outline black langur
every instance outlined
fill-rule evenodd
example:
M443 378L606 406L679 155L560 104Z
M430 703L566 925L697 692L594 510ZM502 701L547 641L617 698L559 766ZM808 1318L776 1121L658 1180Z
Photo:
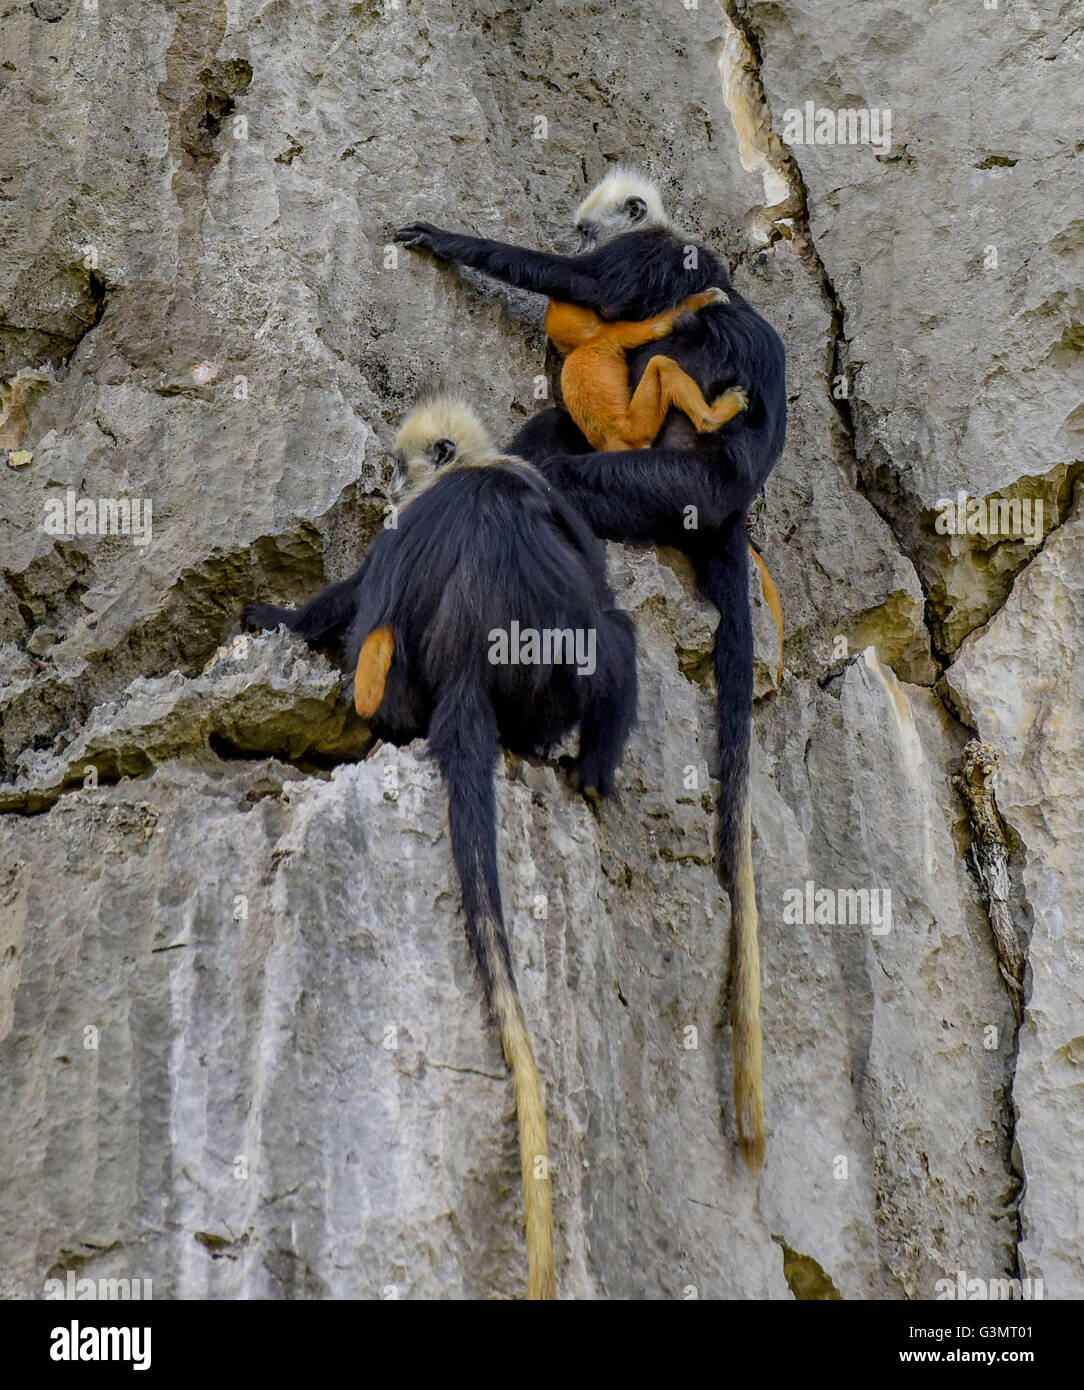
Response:
M522 754L546 751L579 726L575 781L586 792L609 794L635 713L637 686L633 620L614 605L601 544L563 496L524 460L497 454L476 415L459 400L439 395L414 408L396 442L412 492L394 528L380 532L353 578L330 587L297 611L253 603L244 610L248 627L285 626L312 643L343 642L358 706L375 706L371 727L377 736L399 743L425 736L447 787L452 850L462 889L466 928L515 1082L529 1267L528 1298L555 1297L552 1214L545 1123L539 1078L512 968L499 888L494 767L500 744Z
M746 514L783 450L786 420L785 351L776 332L731 285L726 267L707 247L687 238L669 221L654 183L631 169L619 166L590 193L577 212L577 228L589 249L573 256L544 253L414 223L397 232L398 240L527 290L590 307L609 320L647 320L714 286L723 289L728 300L678 320L669 336L629 351L629 384L635 389L651 357L662 352L690 376L709 402L728 389L743 390L750 404L722 430L699 434L682 412L671 410L653 448L591 454L589 443L565 411L551 408L533 416L509 447L530 460L562 491L601 537L633 543L673 545L691 556L701 589L721 613L714 647L720 768L719 861L733 916L731 1003L736 1117L741 1151L754 1172L764 1160L764 1119L761 1083L760 968L748 790L753 688L753 638L749 606Z

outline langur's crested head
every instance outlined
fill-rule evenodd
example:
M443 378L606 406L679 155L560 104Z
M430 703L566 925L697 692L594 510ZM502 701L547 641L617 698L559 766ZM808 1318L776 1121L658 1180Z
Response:
M669 228L671 224L663 206L660 194L653 181L632 166L622 164L614 167L587 196L576 212L576 228L587 248L610 240L614 237L632 231Z
M452 465L464 466L480 463L494 454L492 441L483 423L473 409L462 399L446 393L437 393L422 398L404 421L395 442L395 449L400 459L404 480L412 484L423 482L437 469Z

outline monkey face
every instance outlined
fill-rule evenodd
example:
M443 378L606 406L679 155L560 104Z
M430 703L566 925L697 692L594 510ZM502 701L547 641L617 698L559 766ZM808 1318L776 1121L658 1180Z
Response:
M397 496L403 493L410 485L411 477L408 461L402 454L396 454L394 458L394 469L391 481L391 495Z
M412 489L431 480L436 472L452 465L458 457L458 450L454 441L446 437L441 437L427 444L421 444L407 452L399 451L396 456L392 485L393 493L399 494L408 488Z
M578 236L577 254L583 254L594 249L597 244L597 234L592 224L582 220L575 225Z
M658 191L651 181L634 170L619 167L596 186L580 206L576 216L576 229L580 237L580 251L586 251L628 232L669 225Z
M591 217L581 217L575 226L579 237L579 253L587 252L619 235L634 229L643 221L646 214L646 205L642 199L633 195L622 203L597 209Z

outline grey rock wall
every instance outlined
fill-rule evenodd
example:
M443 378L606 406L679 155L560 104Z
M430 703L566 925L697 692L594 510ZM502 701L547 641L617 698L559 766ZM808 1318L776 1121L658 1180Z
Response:
M609 547L615 586L641 632L641 713L616 799L595 812L569 791L556 762L505 759L498 772L502 880L518 976L547 1092L562 1296L933 1298L939 1278L1042 1278L1046 1297L1082 1296L1083 924L1075 903L1084 769L1074 733L1080 624L1080 212L1066 121L1079 45L1068 4L1006 9L846 5L529 3L519 0L289 5L20 3L4 16L0 260L0 841L0 1295L38 1298L49 1275L152 1278L156 1297L521 1297L526 1284L512 1094L463 935L439 781L421 746L371 749L328 664L277 634L233 642L246 599L294 602L347 573L381 519L395 422L426 380L462 387L504 436L534 409L547 366L539 302L389 247L393 228L417 216L531 244L558 246L578 200L611 158L638 158L658 175L676 216L726 252L740 287L782 333L789 353L790 437L754 524L786 610L785 677L777 689L775 632L759 599L754 821L764 965L768 1162L754 1181L735 1156L725 1005L728 909L711 871L711 618L678 555ZM1028 1003L1019 1038L969 853L971 828L952 776L973 733L998 749L1014 918L1028 954ZM937 534L936 506L958 492L1044 500L1032 541ZM892 147L781 144L786 110L815 106L892 108ZM46 533L46 502L78 496L151 499L154 540ZM793 921L807 885L891 892L891 929Z

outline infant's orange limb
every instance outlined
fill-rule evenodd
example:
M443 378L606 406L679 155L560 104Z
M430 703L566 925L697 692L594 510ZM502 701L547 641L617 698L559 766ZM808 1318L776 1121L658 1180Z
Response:
M709 406L697 382L690 376L671 358L660 355L649 360L647 371L654 370L659 379L661 392L666 405L661 418L648 438L648 444L656 437L670 405L674 406L688 417L698 432L711 432L719 428L748 406L748 399L744 392L734 389L719 396ZM631 419L637 407L638 388L630 403L629 415ZM654 422L649 415L643 422L649 428ZM648 391L649 401L654 391Z
M551 299L544 324L547 335L561 354L566 355L586 344L605 345L624 351L667 336L672 330L678 318L687 313L696 312L713 304L727 303L727 296L720 288L712 287L705 291L689 296L674 308L645 321L606 321L590 307Z
M605 324L596 311L586 306L550 299L545 321L545 332L563 357L578 347L592 340Z
M748 405L744 392L733 390L725 393L709 405L697 383L671 358L656 354L650 360L623 417L611 415L602 448L606 450L647 448L656 438L671 407L675 407L688 417L699 433L717 430Z
M750 545L750 550L760 570L762 593L775 621L778 633L780 646L780 656L776 679L777 689L782 683L784 639L783 620L780 595L763 559L754 546Z
M566 358L561 377L562 394L565 406L574 421L594 449L604 451L610 448L632 447L610 442L629 411L629 383L627 363L623 352L615 352L592 344L576 350Z
M663 364L669 363L675 367L671 360L657 354L650 359L624 413L611 415L601 448L605 451L645 448L652 442L661 428L671 404L671 396L668 388L671 380Z
M674 319L685 313L695 312L715 304L725 304L729 302L729 298L726 293L717 287L711 287L706 290L689 296L671 312Z
M373 630L366 638L359 653L354 683L354 702L357 713L365 720L373 717L383 698L385 683L395 650L392 627L385 626Z
M709 413L709 430L715 430L727 423L739 413L748 408L748 395L737 387L722 394L713 401Z

